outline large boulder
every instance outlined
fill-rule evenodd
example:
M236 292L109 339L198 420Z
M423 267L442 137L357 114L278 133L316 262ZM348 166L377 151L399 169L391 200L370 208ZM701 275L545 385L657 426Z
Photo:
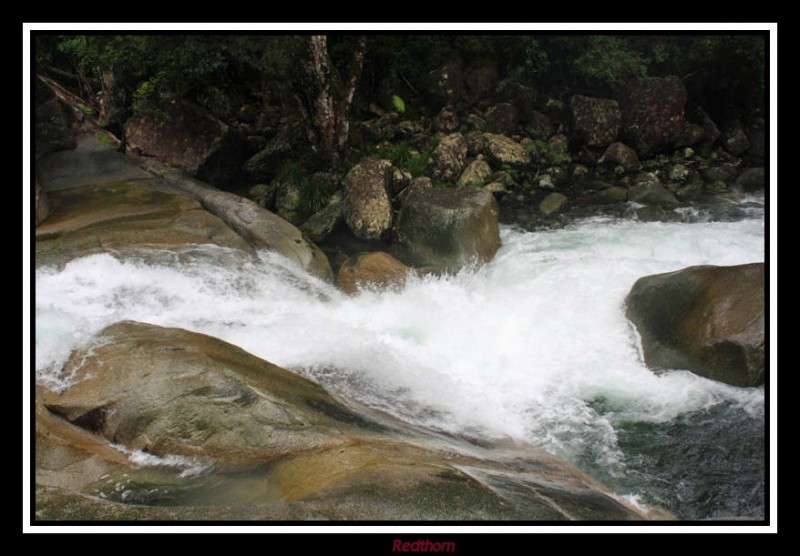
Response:
M467 146L467 152L469 157L476 157L484 151L485 147L485 139L482 131L477 130L473 130L464 134L464 139Z
M150 188L156 185L153 179L149 181L125 182L91 185L49 192L50 216L36 228L36 264L60 264L79 256L103 251L119 253L127 249L159 249L189 245L212 244L244 250L250 250L248 243L221 220L204 209L197 200L186 196L173 194Z
M384 414L334 397L320 386L223 341L190 331L122 321L103 330L94 345L76 350L64 369L74 373L72 385L64 391L40 391L36 407L36 519L52 520L253 519L283 520L334 519L467 519L606 520L646 518L642 512L625 504L588 476L533 446L484 442L478 445L414 428Z
M201 180L220 187L232 186L239 176L243 161L241 155L240 142L237 133L226 124L198 106L182 101L163 105L161 112L133 117L125 124L125 137L130 149L140 151L142 155L152 156L169 165L176 167Z
M281 254L302 269L328 282L333 282L333 271L325 254L317 245L307 239L298 228L251 200L232 193L219 190L173 169L165 169L162 164L151 164L147 167L160 174L163 180L190 194L202 203L204 208L219 218L252 246L267 249Z
M647 157L653 154L672 149L681 138L684 131L684 110L687 99L687 91L679 77L673 76L667 76L658 78L651 78L631 86L626 93L622 106L623 122L622 136L627 144L633 146L641 157Z
M633 286L627 298L627 316L636 326L641 336L645 359L648 366L658 369L686 369L702 376L737 386L757 386L764 383L764 313L765 309L764 282L765 267L763 262L729 267L703 266L690 267L679 271L640 278Z
M400 261L385 252L369 252L355 255L348 258L342 265L339 270L337 283L340 289L349 294L355 293L361 288L376 289L403 288L406 278L411 269Z
M418 189L408 195L398 216L394 231L395 240L405 256L412 264L422 266L438 266L454 272L466 264L491 260L500 246L498 222L499 208L494 196L485 190L470 188L453 189Z
M706 132L702 126L696 123L686 121L683 130L676 140L674 145L677 147L684 147L697 145L706 139Z
M428 168L432 177L447 182L453 182L459 177L465 166L467 157L467 144L461 133L452 133L452 134L444 136L431 154L428 163Z
M349 170L343 184L343 209L344 221L357 237L364 239L378 239L392 227L392 208L389 193L391 189L391 161L368 158L361 161Z
M530 164L531 159L530 155L521 144L506 136L492 133L484 133L484 142L486 153L497 165L519 167Z
M64 369L77 369L72 386L62 392L46 390L43 395L44 405L52 412L83 428L121 445L156 455L177 455L213 458L217 467L233 469L274 460L296 451L311 448L322 449L342 445L337 419L327 415L348 412L319 386L218 339L186 331L130 322L121 322L106 328L101 334L105 344L93 350L77 352Z
M601 202L610 203L615 203L626 202L628 199L628 188L617 186L611 186L605 188L600 191L598 196Z
M572 114L572 128L574 137L580 142L596 147L604 147L615 141L620 130L622 119L620 109L617 101L611 99L597 98L580 95L574 95L569 103Z

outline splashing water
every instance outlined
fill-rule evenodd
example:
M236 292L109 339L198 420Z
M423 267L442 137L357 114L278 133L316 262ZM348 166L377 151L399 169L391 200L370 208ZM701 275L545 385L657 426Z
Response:
M624 298L637 278L699 264L733 265L765 260L763 211L752 210L736 222L659 223L596 217L582 220L561 229L530 233L506 227L502 231L503 247L491 264L452 276L413 278L400 292L364 292L353 298L299 271L273 253L260 253L257 260L213 245L121 260L104 253L74 260L61 269L43 267L36 270L36 369L38 381L54 389L67 386L58 376L70 351L107 325L123 319L184 328L220 337L258 356L312 378L344 397L356 399L416 423L460 434L527 440L588 469L602 469L603 478L629 489L630 457L621 447L619 435L628 422L658 426L723 404L755 419L763 418L763 389L737 389L678 370L655 376L642 362L637 334L624 317Z

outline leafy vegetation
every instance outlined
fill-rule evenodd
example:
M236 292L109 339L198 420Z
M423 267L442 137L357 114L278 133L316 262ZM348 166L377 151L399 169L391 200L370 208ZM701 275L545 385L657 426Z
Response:
M679 75L689 90L690 101L703 107L720 124L739 117L745 124L763 109L766 69L766 35L635 35L613 34L583 35L370 35L366 41L361 37L331 34L322 50L330 64L328 87L315 87L307 35L36 35L34 52L38 72L46 73L87 102L80 108L88 115L105 116L107 128L120 132L126 119L137 113L157 113L164 101L182 99L197 103L228 123L241 123L243 113L250 113L245 125L257 135L268 138L288 117L303 122L291 159L300 162L282 168L300 186L303 210L312 212L327 201L330 187L302 175L337 167L338 157L325 156L332 147L354 158L366 153L386 158L415 177L423 175L435 143L423 152L414 151L407 140L380 147L347 145L348 113L359 119L368 119L375 103L410 120L437 114L442 102L431 91L431 77L446 63L464 73L462 105L474 106L472 78L486 68L497 98L525 95L541 107L549 97L563 102L573 93L601 96L618 96L631 83L644 78L670 74ZM541 166L565 168L571 161L568 153L551 151L542 140L529 145ZM330 90L332 112L342 112L335 117L337 137L322 131L320 114L315 114L320 92ZM351 108L348 87L356 84ZM347 110L338 110L344 98Z
M299 162L290 161L283 164L276 177L276 182L294 184L298 187L299 193L298 210L306 217L311 216L326 206L335 191L335 185L324 172L309 173Z
M540 139L537 139L523 144L525 150L534 155L535 159L539 162L538 166L544 166L567 167L572 161L572 156L567 152L552 150L546 142Z
M388 143L373 149L372 154L380 158L387 159L391 161L394 166L410 173L412 177L418 177L424 175L428 160L430 156L438 145L438 140L433 140L429 146L422 152L416 151L411 148L408 139L394 143Z
M113 147L117 146L114 141L114 140L110 138L110 137L103 133L99 133L95 135L95 137L99 142L107 146Z
M397 95L393 95L392 100L393 105L397 113L401 115L405 113L405 104L401 97Z

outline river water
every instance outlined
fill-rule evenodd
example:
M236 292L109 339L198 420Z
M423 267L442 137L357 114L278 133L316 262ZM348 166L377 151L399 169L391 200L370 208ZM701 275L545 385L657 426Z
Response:
M61 269L45 267L36 269L36 379L53 389L68 386L58 374L70 350L110 323L124 319L184 328L216 336L317 381L338 394L384 410L413 423L470 437L506 437L531 442L577 465L635 502L662 507L685 519L764 516L764 388L733 388L677 369L656 375L643 365L637 334L624 317L624 299L637 277L702 264L730 265L764 261L764 197L749 197L735 204L677 212L673 222L644 222L633 216L588 217L553 229L526 231L506 225L501 231L503 246L492 263L451 276L413 278L401 292L365 292L352 298L292 267L278 256L264 252L255 260L212 246L117 257L104 253L74 260Z

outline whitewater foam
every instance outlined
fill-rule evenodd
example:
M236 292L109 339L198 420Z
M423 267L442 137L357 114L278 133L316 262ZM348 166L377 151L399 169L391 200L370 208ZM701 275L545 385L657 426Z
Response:
M507 227L502 230L503 246L491 264L452 276L411 278L401 292L364 292L352 298L308 275L273 253L259 253L257 259L212 246L193 248L190 253L168 252L159 260L98 254L71 261L61 269L39 268L36 272L36 369L39 382L51 388L65 388L70 377L61 370L72 348L90 341L101 328L123 319L188 329L219 337L273 362L321 382L331 390L418 423L453 432L529 440L566 458L588 457L612 466L622 460L616 442L616 424L628 421L665 422L683 413L731 401L755 413L763 411L763 389L737 389L679 370L656 375L644 366L634 333L624 315L624 299L636 278L698 264L732 265L764 260L764 226L762 217L730 222L662 223L594 217L561 229L530 233Z

